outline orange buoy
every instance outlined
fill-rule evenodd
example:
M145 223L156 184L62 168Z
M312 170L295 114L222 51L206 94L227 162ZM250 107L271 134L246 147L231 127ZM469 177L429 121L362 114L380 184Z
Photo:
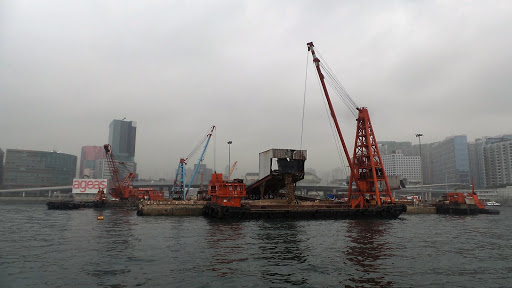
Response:
M99 216L98 215L97 220L104 220L104 216Z

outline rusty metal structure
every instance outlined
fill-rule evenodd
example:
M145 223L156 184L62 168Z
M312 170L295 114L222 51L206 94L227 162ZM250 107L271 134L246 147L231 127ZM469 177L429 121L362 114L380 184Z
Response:
M295 202L295 183L305 178L304 166L307 156L307 150L283 149L270 149L259 153L259 180L250 185L247 189L248 198L253 199L259 199L278 198L280 189L285 188L285 196L289 203Z
M366 208L374 206L380 206L387 202L391 204L394 202L381 158L373 128L368 111L366 107L358 107L332 73L327 66L323 65L316 52L313 43L307 43L308 49L311 53L332 118L340 141L341 141L345 155L350 167L350 179L348 187L348 198L352 208ZM353 157L350 158L347 147L341 132L325 81L325 76L321 69L326 70L326 74L334 87L349 109L354 113L357 111L357 125Z

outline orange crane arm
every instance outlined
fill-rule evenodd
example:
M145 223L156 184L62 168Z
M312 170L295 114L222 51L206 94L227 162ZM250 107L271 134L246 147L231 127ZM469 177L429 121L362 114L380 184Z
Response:
M229 180L234 170L237 163L237 162L236 160L230 169L228 178Z

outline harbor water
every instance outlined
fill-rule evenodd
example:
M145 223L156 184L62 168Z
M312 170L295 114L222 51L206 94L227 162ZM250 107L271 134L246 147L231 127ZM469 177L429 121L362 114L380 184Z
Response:
M276 220L241 221L218 221L197 217L138 217L135 210L99 210L87 209L66 211L46 209L44 203L3 202L0 205L3 215L0 225L0 287L286 287L290 286L309 287L512 287L512 207L500 207L501 215L454 216L446 215L403 215L397 220L315 220L298 221ZM101 214L105 220L96 220Z

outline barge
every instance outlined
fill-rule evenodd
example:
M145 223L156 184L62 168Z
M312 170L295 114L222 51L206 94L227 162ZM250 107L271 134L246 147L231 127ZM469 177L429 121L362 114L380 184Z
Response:
M350 204L338 203L331 201L302 201L294 199L293 185L290 185L291 181L286 181L287 199L243 200L246 196L245 184L241 180L237 179L230 181L224 181L221 173L213 175L208 187L208 191L211 201L205 204L202 211L203 216L218 219L277 219L282 218L297 219L396 219L407 210L406 204L386 204L352 208Z
M97 209L106 208L120 208L131 209L135 210L137 207L138 201L133 200L129 199L127 200L112 200L90 201L47 201L46 204L48 210L74 210L82 208L99 208Z
M443 196L441 200L435 205L437 215L438 214L465 215L490 214L500 214L500 211L496 209L490 209L485 207L485 203L479 199L473 188L472 192L465 194L461 192L450 192Z
M265 200L259 203L246 203L239 207L222 206L212 202L208 202L203 209L203 216L218 219L309 219L371 219L396 219L403 213L407 211L407 206L403 204L377 206L366 208L352 208L343 204L328 204L306 203L300 203L292 204L280 203L270 200L270 203L265 204ZM284 202L287 200L280 200Z

